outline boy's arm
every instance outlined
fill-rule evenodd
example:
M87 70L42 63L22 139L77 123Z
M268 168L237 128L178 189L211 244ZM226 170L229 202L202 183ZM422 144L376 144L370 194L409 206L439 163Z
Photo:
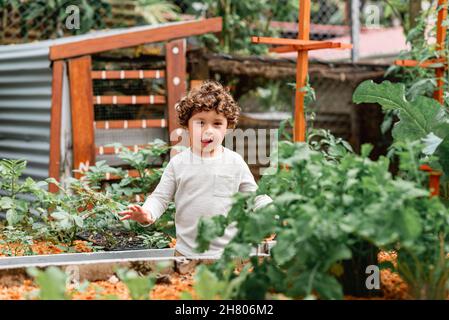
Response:
M239 192L253 192L257 190L258 186L250 169L246 162L241 158L243 172L241 180L239 187ZM255 206L254 211L267 205L274 201L267 195L258 195L255 199Z
M153 192L151 194L146 200L143 205L142 208L150 212L153 219L154 220L158 219L165 211L169 203L173 198L176 188L176 183L173 165L172 161L170 161L164 170L160 181Z

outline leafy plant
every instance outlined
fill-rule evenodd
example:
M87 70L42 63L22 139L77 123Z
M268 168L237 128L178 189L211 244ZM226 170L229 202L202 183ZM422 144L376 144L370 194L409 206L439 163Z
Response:
M250 249L275 232L277 242L272 251L271 258L260 262L254 257L249 260L253 271L245 277L231 298L264 298L267 293L276 292L294 298L304 298L316 295L323 299L340 299L344 296L339 280L341 273L336 271L341 263L372 253L360 252L358 248L371 244L375 248L415 251L421 261L431 262L422 252L435 253L434 242L426 243L424 251L416 251L424 239L434 239L434 235L447 230L448 226L432 220L435 215L447 220L449 213L437 198L430 199L428 191L417 182L405 180L399 177L393 178L389 170L389 159L383 156L376 162L368 158L372 146L364 145L360 156L347 152L337 161L327 158L326 154L312 150L307 144L282 141L278 147L279 168L276 174L262 177L257 192L251 195L237 194L232 208L226 217L222 216L200 220L197 240L200 252L205 250L212 239L222 235L226 227L234 223L239 231L226 248L221 259L211 269L219 279L229 281L239 276L225 276L229 271L228 264L237 256L249 257ZM269 194L275 201L254 213L254 198L260 194Z
M80 34L84 34L94 28L102 28L106 27L104 18L111 15L111 6L109 2L103 0L99 1L71 0L55 0L51 1L39 0L24 0L16 3L13 8L20 9L20 27L22 36L27 37L31 30L37 30L41 32L43 39L62 37L65 33ZM66 28L66 20L72 12L66 10L71 5L75 5L79 10L79 28L70 29Z
M434 99L422 96L417 96L412 100L408 100L405 96L405 86L400 83L392 83L387 81L377 84L372 81L366 81L359 85L353 96L354 103L379 103L384 111L393 111L397 113L399 120L395 125L392 132L395 144L411 141L420 141L423 143L422 158L433 156L429 164L436 170L444 171L443 183L447 185L449 178L449 114L448 110Z
M87 181L72 179L68 188L63 188L56 180L49 178L47 181L55 184L61 191L60 195L55 195L54 206L55 210L51 213L43 211L41 217L46 225L49 229L48 232L57 236L58 240L63 242L67 242L72 245L79 231L83 229L92 229L111 227L119 223L119 218L117 212L125 209L125 205L118 202L113 199L107 194L91 189ZM40 228L37 224L36 228Z
M170 19L171 20L175 20L178 16L180 8L171 2L170 1L152 0L138 0L137 5L135 9L142 14L145 20L149 24L156 24L166 22Z
M416 21L414 28L406 30L406 40L412 49L401 52L397 58L400 60L415 60L419 62L442 57L447 56L447 49L440 50L435 43L430 43L429 39L436 38L436 26L429 27L429 19L436 18L438 13L443 8L432 5L426 10L422 10ZM443 66L441 63L435 63L428 68L424 68L419 66L409 67L405 67L394 65L388 69L385 76L389 75L393 75L399 79L405 86L405 94L408 100L413 100L418 96L431 96L437 85L436 77L434 68ZM443 77L445 88L447 85L447 80ZM447 24L446 20L443 24Z
M214 36L201 37L208 46L221 52L230 53L247 53L256 54L265 53L267 50L266 46L251 44L251 36L257 35L264 36L274 36L277 32L270 27L270 22L282 16L285 19L288 15L292 21L295 19L293 12L297 13L297 1L293 0L284 0L275 2L266 0L254 1L222 0L224 1L207 0L200 2L192 0L186 1L189 6L187 11L202 17L216 17L221 16L223 19L223 26L219 42Z
M118 157L133 169L137 170L139 177L133 177L130 176L122 170L113 169L100 162L96 164L97 170L103 174L103 179L107 172L119 175L123 179L119 182L106 187L106 191L119 196L125 196L129 197L138 194L146 194L153 190L155 186L162 176L163 168L152 168L159 162L165 158L170 148L164 141L157 139L136 151L131 150L118 143L109 145L120 150ZM93 176L88 171L86 179L92 181L98 184L101 175Z
M35 182L32 178L28 178L24 181L20 181L19 179L26 167L26 161L22 160L10 160L4 159L0 161L0 174L2 178L0 181L0 190L4 191L7 195L0 198L0 209L6 210L6 218L9 225L26 224L30 225L33 221L30 210L30 202L20 196L24 194L30 194L35 197L31 204L37 206L41 203L46 201L46 192L41 187L45 186L47 182Z
M65 300L69 298L66 292L66 288L67 276L64 271L56 267L49 267L43 271L33 267L27 269L28 274L34 277L36 284L40 287L37 295L39 299L44 300Z
M3 245L4 247L0 249L3 254L8 256L29 255L33 255L32 247L33 241L33 237L29 235L25 231L15 228L11 226L6 226L2 231L2 235L0 238L0 245Z
M239 289L249 272L250 266L245 266L243 270L240 272L239 277L230 278L232 277L233 264L228 264L227 272L225 272L225 278L221 279L213 272L207 268L205 264L200 264L195 271L193 288L198 299L207 300L222 300L231 299Z
M328 160L338 161L343 157L349 152L354 152L351 146L348 142L341 138L337 138L331 134L329 130L321 129L314 129L309 131L308 139L310 146L313 150L322 152Z
M170 240L164 233L160 232L154 232L151 234L142 234L138 236L139 238L143 239L143 242L146 247L151 248L156 248L160 249L162 248L166 248L170 242Z
M149 228L141 228L137 223L126 221L120 221L117 212L124 210L128 204L136 201L135 196L149 193L160 179L163 169L155 169L151 168L167 154L169 147L160 140L156 140L144 148L135 152L131 151L126 148L118 146L121 150L120 156L130 167L138 171L139 177L131 177L120 168L112 168L103 161L97 162L95 166L91 166L81 179L69 179L63 184L51 178L37 182L29 178L22 182L21 176L26 167L26 161L18 160L0 160L0 189L7 195L0 198L0 210L5 210L8 224L15 227L14 232L26 232L36 238L51 239L57 242L68 243L70 248L81 231L101 232L107 238L111 229L133 229L137 232L145 235L146 239L153 246L159 247L169 243L168 237L159 232L175 237L175 233L173 220L174 206L170 204L167 215ZM107 174L115 175L124 177L118 182L103 186L103 180ZM44 190L48 183L52 183L59 188L59 192L55 194ZM109 240L114 241L114 235ZM153 236L149 232L156 232Z
M139 276L137 272L133 270L122 269L118 269L117 274L119 277L125 284L128 288L130 294L133 300L149 300L149 295L155 284L156 280L155 276L151 274L147 276Z

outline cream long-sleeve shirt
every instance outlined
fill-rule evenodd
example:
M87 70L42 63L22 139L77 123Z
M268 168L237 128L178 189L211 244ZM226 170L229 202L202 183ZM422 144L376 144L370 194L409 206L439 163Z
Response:
M156 188L143 204L143 208L150 212L154 220L158 219L165 211L169 202L174 199L176 211L175 215L176 235L176 249L182 254L189 257L217 257L221 255L226 244L233 238L237 231L234 225L228 226L223 236L212 241L208 251L199 254L195 250L196 246L197 226L201 217L210 217L218 215L227 215L232 205L232 195L238 192L251 192L256 191L258 187L248 166L242 157L237 153L223 146L223 151L218 156L203 158L193 153L189 148L173 156L166 167ZM255 211L273 201L268 195L258 195L255 200Z

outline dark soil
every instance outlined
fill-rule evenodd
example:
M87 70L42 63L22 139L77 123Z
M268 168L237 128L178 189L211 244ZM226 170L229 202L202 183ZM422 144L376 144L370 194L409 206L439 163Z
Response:
M139 238L137 233L132 231L122 230L108 230L103 232L96 232L84 231L78 234L78 238L92 243L96 246L102 247L103 250L108 251L137 250L146 249L155 249L145 244L143 239Z

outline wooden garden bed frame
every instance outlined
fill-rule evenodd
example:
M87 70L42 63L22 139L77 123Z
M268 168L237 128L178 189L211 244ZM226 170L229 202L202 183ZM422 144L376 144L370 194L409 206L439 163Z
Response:
M94 132L96 126L108 129L121 128L135 128L157 127L168 128L169 134L177 128L174 105L186 92L186 37L209 33L217 33L222 31L222 17L214 18L164 25L147 30L133 31L123 34L109 35L57 45L50 47L50 59L53 65L51 118L50 131L50 155L49 176L60 180L61 128L63 80L64 66L67 62L70 88L70 99L72 123L73 151L73 169L85 170L95 162L96 150L100 147L95 145ZM122 70L115 72L103 70L92 70L92 55L111 50L133 47L154 42L165 42L166 56L166 70L140 70L136 71ZM167 97L155 96L93 96L93 79L141 79L143 78L166 78L166 85ZM166 103L168 108L168 119L149 119L145 121L117 121L101 122L94 123L94 104L110 103L115 104L122 103L141 104L145 103L156 104ZM49 191L54 192L58 190L57 185L49 184ZM80 177L81 173L76 173L75 177Z

